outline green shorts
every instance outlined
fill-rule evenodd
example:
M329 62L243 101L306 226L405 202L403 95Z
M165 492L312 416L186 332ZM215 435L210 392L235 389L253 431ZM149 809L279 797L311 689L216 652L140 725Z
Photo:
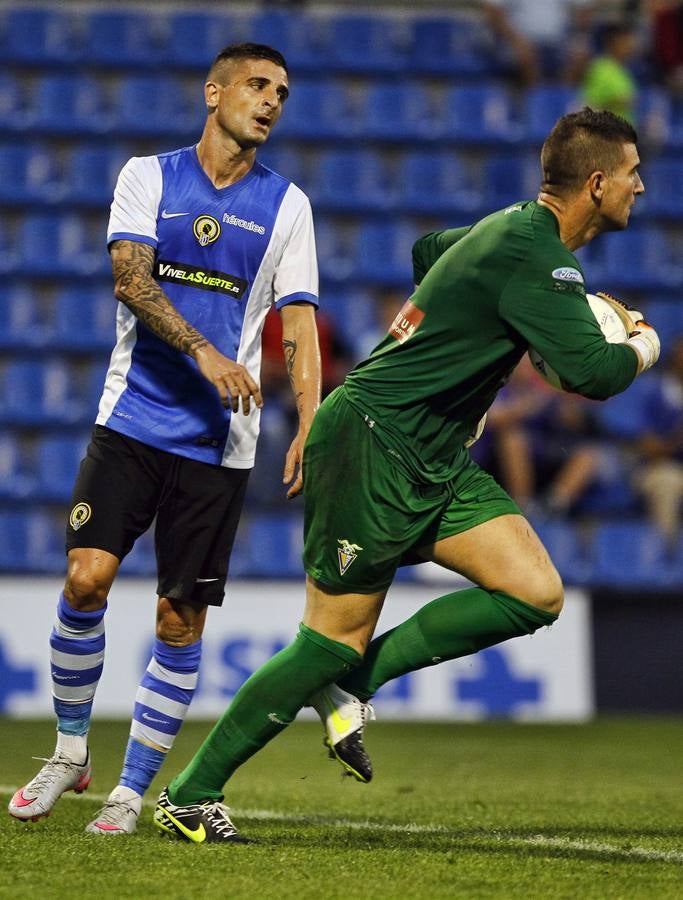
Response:
M338 388L325 400L315 418L305 447L304 460L305 509L303 562L306 572L313 578L332 590L347 593L371 593L389 587L400 565L419 561L416 550L504 514L521 514L518 507L504 490L464 452L462 468L446 483L415 483L380 444L372 430L346 399L343 388Z

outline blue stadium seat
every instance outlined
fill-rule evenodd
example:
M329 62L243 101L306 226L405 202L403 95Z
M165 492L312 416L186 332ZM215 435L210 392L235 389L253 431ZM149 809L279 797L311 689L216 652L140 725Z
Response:
M412 283L412 246L419 234L416 224L402 221L393 224L386 220L379 222L367 221L360 224L357 228L354 258L356 262L355 278L367 283L405 286L407 290Z
M27 456L20 437L8 430L0 430L0 500L10 500L14 501L23 500L30 496L35 491L36 478L27 463Z
M164 12L167 21L168 33L163 52L165 59L169 64L177 67L207 71L212 60L222 48L236 41L239 35L237 20L228 16L218 16L200 12L191 12L183 10L171 11Z
M600 282L613 292L634 290L651 291L679 288L683 283L683 271L676 261L676 255L667 234L656 226L638 228L633 227L623 232L610 233L600 237L591 256L591 278L594 284Z
M330 40L325 61L326 65L352 72L385 73L393 73L401 71L405 68L405 50L401 40L401 27L399 21L384 16L362 15L341 15L332 19Z
M31 426L65 424L76 424L82 419L83 405L75 395L76 388L72 374L66 364L59 359L41 360L29 359L9 359L0 373L0 421L17 425Z
M276 134L287 137L320 140L338 137L352 136L357 129L350 99L342 82L330 80L302 81L297 80L293 85L282 116L276 127Z
M541 172L537 158L524 154L501 153L492 155L485 164L484 184L486 189L485 204L488 211L508 206L521 200L535 199L540 185Z
M417 150L404 154L399 166L398 182L399 188L399 202L405 211L434 215L466 215L474 219L481 210L482 192L474 173L467 168L458 154L453 151Z
M644 427L644 411L643 406L646 400L648 392L648 382L649 374L635 380L625 391L597 404L594 409L602 431L611 439L628 442L638 437Z
M276 48L284 55L290 71L297 72L304 71L317 73L329 66L329 54L330 32L327 21L289 9L285 11L266 9L254 13L248 20L249 39Z
M592 543L593 554L592 583L602 586L617 588L641 588L654 589L667 587L671 583L672 569L663 535L653 526L639 520L597 524Z
M98 288L89 284L84 285L72 285L59 289L52 298L52 309L48 327L50 347L61 350L77 350L89 352L110 350L113 346L115 338L115 323L117 304L111 287Z
M116 95L115 126L118 133L142 136L172 135L180 140L197 138L201 131L206 111L197 90L190 91L186 82L176 77L161 78L150 74L125 75L120 81Z
M0 508L0 573L25 571L31 568L29 563L30 557L28 542L28 519L24 513L16 510L6 510Z
M491 71L493 62L486 48L486 36L479 23L471 19L452 17L414 18L410 24L411 32L407 54L407 71L429 74L449 75L484 76Z
M19 268L36 275L56 277L77 276L110 275L111 267L106 248L106 225L101 217L92 220L73 215L40 212L26 215L21 222L16 246Z
M642 198L638 199L636 208L642 207L644 211L653 216L680 221L683 217L683 163L680 158L668 157L648 161L641 169L642 175L646 190Z
M43 501L67 503L71 497L76 476L90 436L86 433L75 436L59 434L46 436L39 441L36 453L37 491Z
M410 141L430 138L434 136L434 115L432 111L433 104L427 91L421 84L406 82L401 84L378 82L368 82L357 124L358 129L365 139L377 139Z
M51 206L62 202L64 193L61 175L53 150L46 143L22 143L4 144L0 149L0 201L9 205L21 205Z
M380 154L371 150L351 150L334 150L321 152L318 162L317 177L310 196L314 207L361 213L388 209L393 202L387 177L386 167Z
M38 509L22 511L0 509L0 572L24 572L47 573L61 570L65 565L63 516L57 514L53 515Z
M15 132L24 130L28 124L27 101L25 87L14 72L0 71L0 129Z
M546 84L530 88L526 95L523 126L525 138L540 145L545 139L556 122L561 116L576 109L581 105L575 89L561 84Z
M162 41L163 25L161 18L152 13L153 7L149 7L146 12L135 12L124 9L92 9L80 14L80 21L82 26L79 55L82 61L87 61L89 65L124 69L130 67L156 67L162 60Z
M672 348L674 341L683 337L683 306L675 295L670 299L661 299L649 300L642 304L642 310L647 319L656 329L661 341L661 357L663 362Z
M118 173L131 154L127 148L119 145L110 145L102 146L93 143L75 144L71 149L66 165L66 175L64 181L66 193L63 201L69 204L100 207L108 206L111 202Z
M21 284L0 286L0 350L29 349L45 346L49 336L48 331L42 318L36 296L29 288Z
M643 85L638 92L637 111L638 129L640 135L645 136L656 146L661 146L667 149L677 149L683 145L683 126L681 122L683 118L680 101L676 102L668 91L661 86L649 85Z
M73 135L106 133L111 125L111 118L102 84L94 75L58 74L43 74L36 83L30 101L26 124L40 134L56 134Z
M446 96L442 135L451 139L471 143L503 145L516 143L523 135L521 128L514 118L510 95L506 89L500 85L488 83L469 85L458 85L449 89Z
M33 5L10 7L4 14L0 28L0 52L4 61L11 63L33 63L41 65L48 63L70 63L76 58L74 16L64 9L51 9L47 6L42 7Z

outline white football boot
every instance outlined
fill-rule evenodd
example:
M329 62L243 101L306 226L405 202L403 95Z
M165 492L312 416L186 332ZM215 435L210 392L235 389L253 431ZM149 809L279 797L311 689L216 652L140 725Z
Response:
M107 800L95 819L88 824L84 830L88 833L110 835L131 834L135 832L142 805L142 797L129 787L118 785L110 794Z
M79 794L86 790L91 780L91 766L89 750L86 759L82 765L75 763L68 757L58 752L50 759L45 759L45 763L39 772L29 783L14 794L8 805L9 814L18 819L36 821L42 817L49 816L55 804L64 792L72 790Z
M325 730L324 745L328 747L330 758L339 760L346 773L362 783L368 783L373 777L372 764L363 744L363 731L368 720L376 718L371 704L362 702L353 695L345 691L335 684L331 684L310 697L309 704L317 711Z

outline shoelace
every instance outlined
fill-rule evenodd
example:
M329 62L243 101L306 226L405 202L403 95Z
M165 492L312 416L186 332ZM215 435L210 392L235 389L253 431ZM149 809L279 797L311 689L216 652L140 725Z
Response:
M62 770L66 770L75 763L65 757L60 757L56 755L51 758L35 757L31 758L46 763L35 777L32 783L31 790L39 790L52 784L60 775L65 774Z
M363 727L371 720L376 720L376 716L373 705L370 703L361 703L361 716Z
M117 826L121 825L119 812L129 813L137 817L137 813L128 801L118 800L120 801L106 801L100 813L95 820L98 823L102 823Z
M219 802L210 805L206 810L206 818L219 834L226 832L229 834L237 833L235 828L229 817L229 808Z

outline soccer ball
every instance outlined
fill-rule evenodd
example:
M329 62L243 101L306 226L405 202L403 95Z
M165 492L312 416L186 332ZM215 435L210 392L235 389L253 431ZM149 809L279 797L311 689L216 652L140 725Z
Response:
M620 343L626 340L628 336L622 320L614 309L608 302L593 294L587 294L586 298L593 313L608 343ZM559 376L545 360L533 348L529 348L528 355L534 368L546 382L556 389L565 390L565 386Z

